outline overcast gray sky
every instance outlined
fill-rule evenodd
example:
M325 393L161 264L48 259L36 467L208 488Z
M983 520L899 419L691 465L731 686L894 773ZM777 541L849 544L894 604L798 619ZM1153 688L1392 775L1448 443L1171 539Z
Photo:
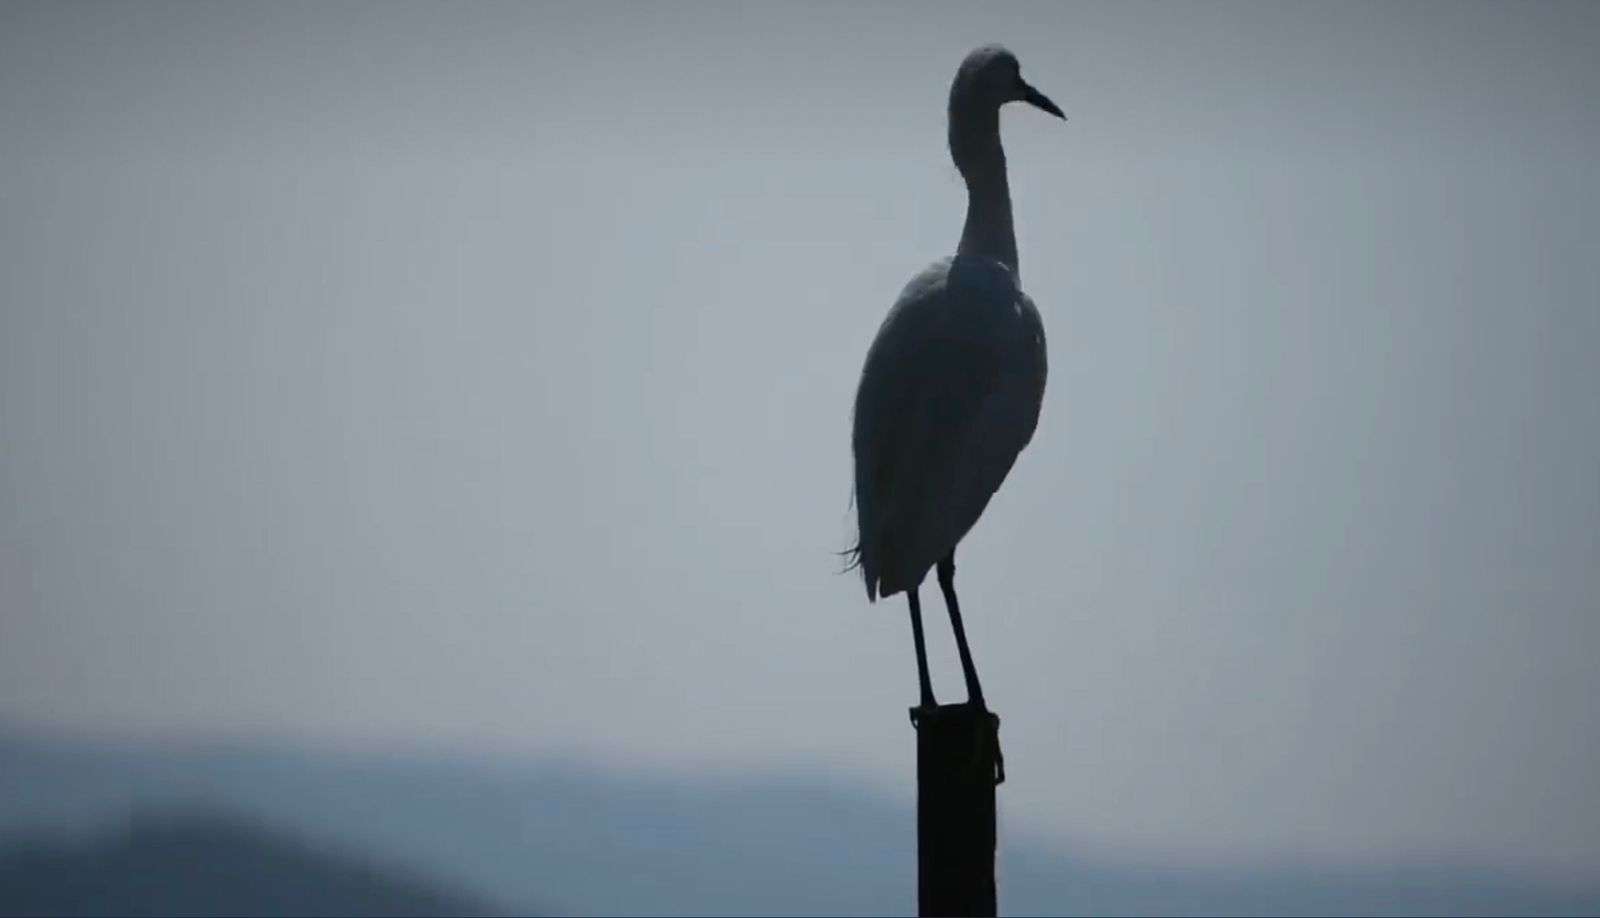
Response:
M867 605L858 578L836 573L850 534L848 412L865 346L905 279L956 244L965 198L943 146L945 92L957 61L974 44L1003 41L1072 120L1006 111L1022 270L1049 330L1051 377L1039 433L961 552L962 599L989 700L1005 719L1004 820L1111 850L1208 860L1453 851L1577 877L1600 871L1600 108L1600 4L1318 4L890 5L0 4L0 719L122 735L256 735L581 755L624 767L822 768L909 793L915 672L903 603ZM931 593L936 686L958 700L961 677Z

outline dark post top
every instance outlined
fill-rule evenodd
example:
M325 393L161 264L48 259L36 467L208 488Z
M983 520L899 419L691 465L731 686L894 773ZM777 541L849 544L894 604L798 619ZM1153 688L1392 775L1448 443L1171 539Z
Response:
M998 739L999 718L993 712L967 704L911 708L911 719L917 733L918 807L918 899L920 916L996 916L997 898L994 874L996 843L995 788L1004 778L1003 761Z

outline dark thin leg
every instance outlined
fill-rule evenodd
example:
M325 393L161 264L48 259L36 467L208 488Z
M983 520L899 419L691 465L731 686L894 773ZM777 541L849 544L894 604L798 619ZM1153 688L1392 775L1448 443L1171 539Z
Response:
M963 669L970 702L980 709L985 709L984 698L965 634L953 582L954 576L954 557L953 552L938 563L937 572L938 580L946 602Z
M924 635L919 600L916 586L905 591L909 606L916 653L920 688L920 705L931 709L937 705L933 694L926 653Z

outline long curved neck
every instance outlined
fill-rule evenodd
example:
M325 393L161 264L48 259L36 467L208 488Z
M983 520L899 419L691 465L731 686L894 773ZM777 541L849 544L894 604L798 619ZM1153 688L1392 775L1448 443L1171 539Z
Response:
M1018 259L1005 156L1000 139L998 110L993 108L975 110L952 106L950 114L950 144L952 156L968 187L968 209L958 251L962 255L981 255L999 260L1018 273Z

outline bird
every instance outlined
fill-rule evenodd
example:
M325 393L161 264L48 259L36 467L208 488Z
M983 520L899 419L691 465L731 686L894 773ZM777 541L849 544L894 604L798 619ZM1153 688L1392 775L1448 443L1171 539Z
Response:
M848 553L863 577L869 602L904 592L909 607L923 709L936 707L927 660L918 590L930 568L935 568L958 649L970 706L988 710L964 630L954 583L956 546L974 525L1035 433L1048 374L1045 335L1039 310L1021 288L1005 153L1000 140L999 113L1003 105L1020 101L1065 121L1061 108L1023 79L1016 54L999 45L984 45L965 55L950 86L948 105L948 149L968 191L966 217L955 255L938 260L912 278L893 304L870 345L859 380L851 419L858 539Z

